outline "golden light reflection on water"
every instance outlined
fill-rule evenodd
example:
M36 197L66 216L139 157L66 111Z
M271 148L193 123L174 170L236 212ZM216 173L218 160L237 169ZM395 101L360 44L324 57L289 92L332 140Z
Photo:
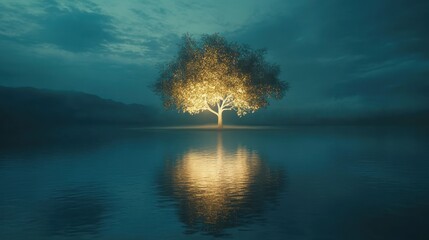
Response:
M179 203L179 215L181 219L187 226L188 232L204 231L214 235L221 234L223 229L241 225L245 222L249 222L254 218L258 218L267 199L274 199L283 184L283 172L279 170L274 171L269 168L256 151L252 151L241 145L229 151L223 146L222 133L218 133L216 147L204 149L190 149L174 161L167 164L163 174L162 195L169 196Z

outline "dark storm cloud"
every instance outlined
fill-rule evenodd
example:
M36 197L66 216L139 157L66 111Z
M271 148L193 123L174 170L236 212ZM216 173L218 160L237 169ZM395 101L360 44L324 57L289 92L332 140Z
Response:
M291 83L291 89L281 108L288 110L308 109L310 115L316 112L329 112L329 114L349 114L353 110L360 114L368 111L392 109L403 111L428 109L429 97L427 93L429 83L429 49L427 43L429 39L426 23L429 22L429 1L342 1L332 0L330 1L307 1L299 5L287 15L232 34L233 38L247 42L256 47L267 47L271 58L280 63L283 71L282 77Z
M119 41L115 35L115 29L112 25L112 21L110 17L102 14L85 12L78 9L74 9L62 10L56 7L52 6L47 9L47 15L39 21L42 28L38 34L41 40L47 43L51 43L65 50L72 51L83 51L96 50L102 48L104 43Z

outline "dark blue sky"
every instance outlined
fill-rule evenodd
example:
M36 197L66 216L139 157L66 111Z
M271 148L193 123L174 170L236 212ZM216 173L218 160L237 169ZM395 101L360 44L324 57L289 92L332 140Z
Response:
M42 88L81 91L124 102L160 106L160 101L147 87L156 79L159 65L174 56L180 36L187 32L195 35L219 32L230 40L246 43L255 48L267 48L269 60L280 64L282 71L281 78L290 83L291 89L283 100L273 103L269 111L288 114L341 114L358 115L390 111L399 112L429 110L429 1L381 0L348 1L344 0L298 0L178 1L157 0L139 1L124 0L118 1L89 0L83 1L45 1L3 0L0 4L0 86L30 86Z

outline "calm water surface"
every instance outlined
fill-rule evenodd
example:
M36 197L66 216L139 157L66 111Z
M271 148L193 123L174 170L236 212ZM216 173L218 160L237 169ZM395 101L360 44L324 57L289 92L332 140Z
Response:
M429 130L420 128L360 127L298 127L272 130L231 130L222 132L198 130L74 130L22 137L6 136L0 143L0 239L210 239L214 238L241 239L429 239Z

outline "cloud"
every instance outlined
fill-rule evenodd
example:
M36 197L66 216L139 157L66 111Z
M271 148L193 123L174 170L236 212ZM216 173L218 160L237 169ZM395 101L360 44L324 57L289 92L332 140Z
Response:
M282 78L290 82L291 89L281 104L274 104L276 111L306 111L310 113L328 111L332 114L353 111L362 112L391 110L400 111L427 109L428 97L424 94L428 88L429 50L426 44L429 40L425 25L429 20L429 4L425 1L362 1L358 2L329 0L324 2L314 1L303 1L297 5L287 14L259 23L252 27L234 32L231 37L241 42L246 41L255 47L267 47L270 59L279 63L283 72Z
M186 33L197 34L220 32L230 32L253 24L273 15L279 14L288 5L279 0L270 0L266 2L241 0L237 1L200 1L196 0L190 1L153 0L139 1L130 0L105 2L100 0L70 1L48 1L36 2L5 0L0 6L0 11L4 13L0 29L0 35L12 37L16 39L27 39L26 43L41 44L53 44L65 50L76 52L104 50L104 53L122 55L126 53L128 57L135 57L146 62L159 62L172 55L171 51L182 34ZM14 32L9 31L15 28Z
M92 12L85 12L75 8L64 10L60 9L57 7L50 7L46 9L46 14L38 20L38 22L42 29L36 33L37 37L40 42L53 44L65 50L74 52L91 51L95 51L103 48L105 44L116 42L119 40L115 35L115 29L112 24L112 18L106 15Z

